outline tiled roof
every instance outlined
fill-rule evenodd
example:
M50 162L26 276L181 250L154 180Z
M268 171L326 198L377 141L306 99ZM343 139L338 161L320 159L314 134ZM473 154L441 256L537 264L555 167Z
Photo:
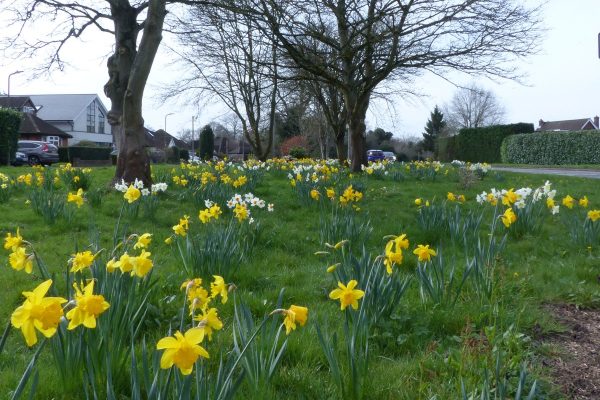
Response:
M29 96L2 96L0 99L0 108L11 108L21 110L23 106L27 103L30 98Z
M585 119L580 119L557 121L540 121L540 127L536 130L541 131L574 131L583 130L586 124L589 123L590 126L586 129L596 129L598 128L593 126L593 121L589 118L583 118Z
M53 94L49 95L31 95L29 96L38 109L37 115L44 120L49 121L73 121L81 114L94 99L98 99L101 104L99 97L95 94Z
M23 119L20 124L19 131L20 134L38 134L46 136L57 136L63 138L72 138L72 135L68 134L61 130L46 122L34 115L29 113L23 113Z

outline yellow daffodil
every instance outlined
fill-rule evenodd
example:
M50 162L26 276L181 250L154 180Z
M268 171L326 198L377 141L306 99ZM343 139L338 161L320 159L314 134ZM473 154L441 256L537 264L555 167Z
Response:
M152 238L152 234L148 233L144 233L138 237L138 239L135 245L134 244L134 249L144 249L148 247L151 242Z
M118 265L118 263L115 258L112 258L112 259L108 261L106 266L107 272L111 273L115 271L115 270L119 268Z
M447 200L453 202L457 200L455 195L451 192L448 192L447 195Z
M22 246L23 242L23 238L21 236L19 232L19 228L17 228L16 234L14 237L9 231L7 234L5 238L4 249L15 251L14 250L19 247Z
M516 202L519 198L518 194L514 192L512 188L505 193L504 192L502 199L502 203L506 206L510 206Z
M212 215L210 211L210 209L204 209L199 212L199 216L198 216L200 220L203 224L210 222Z
M212 340L212 336L213 330L219 330L223 328L223 322L219 319L217 309L215 308L206 308L206 307L202 310L202 314L197 316L195 320L199 322L198 329L202 329L210 341Z
M190 305L190 311L192 315L196 309L202 309L209 303L210 299L208 291L202 286L202 278L195 278L190 280L186 281L181 285L181 289L185 289L188 301Z
M422 200L421 198L417 198L414 200L414 204L418 206L421 206L422 204Z
M327 188L326 191L326 196L331 200L333 200L334 199L336 194L335 195L335 190L332 188Z
M568 208L571 209L573 208L576 200L569 195L566 195L562 200L562 205L563 205Z
M585 197L580 198L578 202L580 207L586 208L588 207L589 201L587 197L588 196L583 196Z
M67 312L66 317L69 321L68 329L71 330L76 328L81 325L87 328L94 329L96 326L96 320L100 314L107 310L110 306L108 302L107 303L102 295L93 295L94 285L94 280L90 280L88 284L82 288L76 284L73 285L75 292L75 301L76 307Z
M600 220L600 210L590 210L589 212L588 210L587 216L592 222L596 222L599 218Z
M9 256L9 263L12 268L19 271L24 269L26 273L31 274L33 270L33 262L32 264L33 254L26 254L26 249L23 247L17 247Z
M196 328L191 328L183 334L179 331L175 332L174 337L166 337L161 339L157 344L157 350L165 350L161 357L160 363L161 369L169 369L174 365L178 367L183 375L187 375L191 374L194 365L199 357L209 358L209 354L204 348L199 345L203 340L205 335L203 330Z
M221 303L224 304L228 301L228 288L225 282L223 277L217 275L213 275L214 279L210 286L211 290L211 298L216 298L219 294L221 297Z
M318 201L320 197L320 192L318 190L314 189L313 188L310 192L310 196L313 200Z
M238 220L240 222L244 221L245 220L249 217L249 212L245 204L236 204L236 205L233 211L235 216Z
M403 260L403 256L402 249L408 249L409 245L409 242L405 234L403 234L390 241L386 244L385 253L384 264L386 268L387 273L391 275L392 273L392 266L395 264L401 264Z
M185 215L184 216L184 217L179 220L179 224L176 225L172 227L173 230L176 235L182 236L186 236L189 228L189 216Z
M363 290L354 289L358 284L357 280L352 280L348 282L347 286L342 283L343 282L338 282L338 287L330 292L329 297L334 300L339 299L341 304L341 310L345 309L349 306L356 310L358 307L358 300L362 298L365 294Z
M437 255L436 251L433 249L428 246L430 245L420 245L420 244L414 249L413 254L417 255L419 261L426 262L431 261L431 257Z
M58 325L63 314L62 304L67 303L66 299L59 297L44 297L52 284L52 280L47 280L39 285L31 292L27 291L22 293L26 298L25 302L13 312L11 319L11 323L16 329L21 329L28 347L37 344L37 337L35 329L39 331L47 338L51 337L56 333Z
M342 264L338 263L335 263L337 264L334 264L328 267L326 271L328 272L326 273L332 273Z
M130 185L124 195L124 199L128 201L129 205L130 204L134 202L140 198L141 194L140 190L135 187L132 185Z
M296 323L300 324L300 326L304 326L306 324L308 317L308 308L301 306L291 305L289 309L283 310L283 314L285 317L283 323L286 329L286 333L288 336L291 331L296 329Z
M457 201L460 203L464 203L466 200L466 198L464 194L462 194L457 197Z
M132 267L131 274L141 278L148 274L153 267L153 262L150 258L151 253L146 251L142 251L139 256L131 258L132 263Z
M72 202L76 204L78 208L82 206L84 202L83 191L80 187L76 193L70 193L69 191L67 198L67 202Z
M546 200L546 202L547 208L552 209L554 208L555 204L555 202L553 198L548 197Z
M171 236L170 236L168 237L164 240L164 242L165 244L170 245L172 244L172 240L173 240Z
M504 227L509 228L517 219L517 217L512 208L507 208L503 215L501 217L502 223L506 226Z
M119 268L120 269L122 273L127 273L132 271L133 269L133 264L134 260L132 259L135 257L131 257L126 251L125 253L121 255L120 259L114 265L115 268Z
M220 218L219 217L222 213L222 211L219 205L215 204L211 206L209 210L212 217L216 219Z
M85 252L80 252L73 254L70 260L72 267L70 272L77 272L81 271L86 268L91 266L96 256L90 251L83 251Z

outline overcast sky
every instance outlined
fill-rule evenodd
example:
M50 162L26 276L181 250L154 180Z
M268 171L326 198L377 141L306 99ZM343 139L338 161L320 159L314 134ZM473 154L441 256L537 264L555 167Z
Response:
M480 85L494 92L506 111L506 122L529 122L537 124L540 118L548 121L594 117L600 114L600 60L598 56L598 34L600 30L600 0L549 0L544 9L544 25L548 30L539 44L540 53L527 58L519 64L521 71L527 75L525 85L510 81L493 82L486 79L477 80ZM111 104L103 94L103 86L107 80L106 57L112 46L112 38L108 35L87 35L85 42L70 43L64 58L71 64L63 71L54 72L50 77L28 80L26 72L11 77L11 95L65 93L98 93L108 109ZM367 128L381 127L392 132L399 137L420 136L431 111L436 104L442 106L450 100L456 89L451 83L433 76L426 75L416 80L414 89L424 95L418 98L395 98L393 107L375 102L368 113ZM162 85L178 74L177 70L169 65L169 52L162 48L152 70L144 101L144 116L147 126L155 129L164 128L165 114L174 113L167 118L167 130L172 133L191 128L192 116L197 116L196 129L213 120L223 118L227 112L224 108L212 106L199 109L185 104L185 99L164 104L158 100ZM17 70L28 71L38 60L21 60L0 66L0 91L7 92L7 75ZM453 80L460 85L467 85L473 78L454 76ZM207 99L207 104L217 102Z

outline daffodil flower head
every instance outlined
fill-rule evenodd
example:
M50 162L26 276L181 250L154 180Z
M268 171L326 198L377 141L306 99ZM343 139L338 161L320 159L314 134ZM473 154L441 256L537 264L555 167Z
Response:
M26 273L31 274L33 270L33 262L32 264L33 254L26 254L26 249L23 247L17 247L9 256L9 263L12 268L19 271L24 269Z
M286 329L286 334L289 335L292 331L296 329L296 323L300 324L300 326L304 326L306 324L308 317L308 308L301 306L291 305L289 309L285 310L282 310L282 313L285 317L283 323Z
M52 280L47 280L39 285L31 292L22 292L26 299L23 304L14 311L11 317L11 324L16 328L21 330L24 336L27 345L31 347L37 343L36 329L46 337L49 338L55 334L59 323L64 314L61 306L68 301L60 297L44 297L52 284Z
M426 262L430 261L432 256L436 256L437 254L435 250L430 248L429 245L422 245L420 244L414 249L413 254L417 255L419 261Z
M76 253L71 256L70 262L72 265L71 272L79 272L91 266L94 261L96 255L94 255L91 251L87 251L81 252Z
M199 344L203 341L205 334L203 330L199 328L191 328L183 334L179 331L175 332L174 337L166 337L161 339L157 344L157 350L165 350L161 357L160 363L161 369L170 369L173 365L177 366L183 375L190 375L196 362L200 356L209 359L209 353L202 347Z
M23 245L24 242L22 237L19 232L19 228L18 227L15 236L11 236L13 235L9 232L8 232L5 238L4 249L9 250L9 249L13 251L17 248Z
M81 285L74 284L73 286L75 290L75 302L76 306L67 313L66 316L69 321L68 329L71 330L76 328L81 325L87 328L92 329L96 328L96 319L111 306L105 300L102 295L93 295L94 285L94 280L90 280L88 284L84 287Z
M358 309L358 300L364 296L365 292L361 290L354 289L359 283L355 280L350 280L346 286L342 282L338 282L338 287L330 292L329 297L335 300L340 300L341 310L345 310L350 305L354 310Z

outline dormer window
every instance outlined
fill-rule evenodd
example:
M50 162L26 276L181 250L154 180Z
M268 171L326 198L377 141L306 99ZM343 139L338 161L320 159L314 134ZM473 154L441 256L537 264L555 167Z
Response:
M92 102L87 108L87 132L90 133L95 133L96 121L96 107L95 102Z
M34 114L35 112L35 108L28 106L23 106L22 111L22 112L30 114Z

